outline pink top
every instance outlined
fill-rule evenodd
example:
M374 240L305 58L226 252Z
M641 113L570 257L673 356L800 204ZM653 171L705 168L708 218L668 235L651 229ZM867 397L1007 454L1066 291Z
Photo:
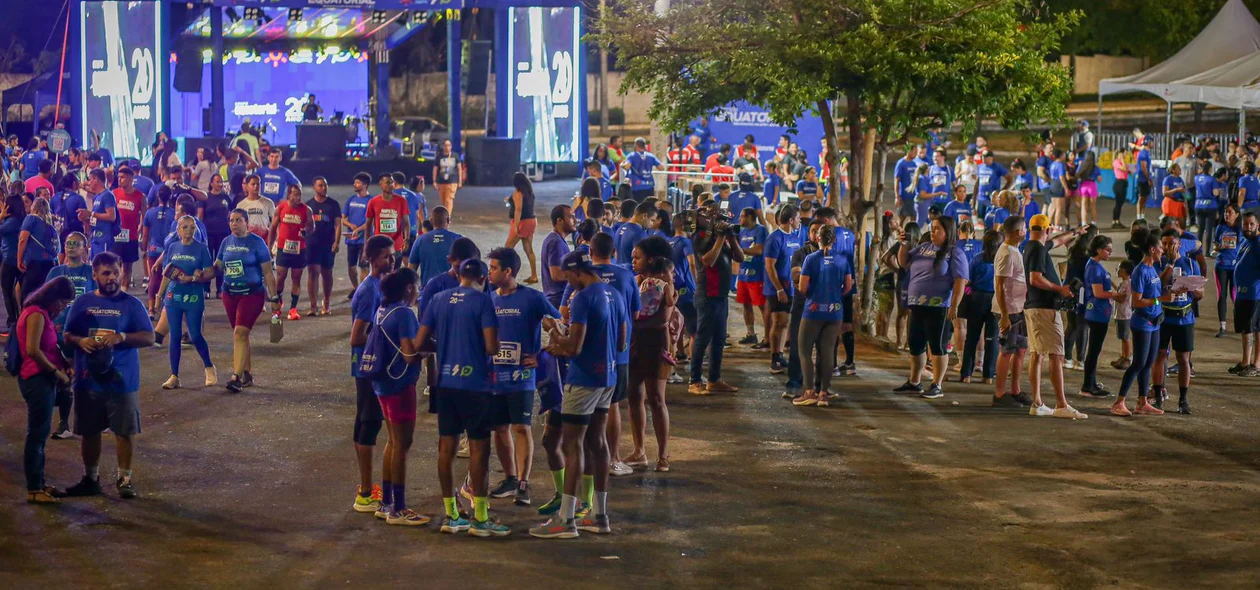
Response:
M1112 166L1116 180L1126 180L1128 177L1128 168L1123 159L1123 158L1118 157L1113 159Z
M40 373L44 372L43 368L28 356L25 340L27 329L27 319L30 315L38 313L44 316L44 327L40 341L40 349L52 364L60 368L66 368L67 364L58 346L56 332L53 322L45 310L37 306L28 306L20 313L15 336L19 338L19 345L22 362L19 376L24 379L28 379Z

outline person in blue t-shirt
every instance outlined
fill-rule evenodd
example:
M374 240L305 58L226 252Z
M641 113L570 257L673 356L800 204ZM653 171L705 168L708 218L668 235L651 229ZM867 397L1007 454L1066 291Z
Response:
M367 172L360 172L355 174L353 181L354 194L347 198L343 208L344 214L341 222L344 228L347 257L347 270L352 286L351 295L359 283L360 269L366 272L368 268L362 260L367 220L367 207L371 197L367 189L372 185L372 178Z
M627 155L621 164L621 168L627 171L633 199L640 202L655 193L654 170L663 170L664 167L655 155L646 151L646 139L637 137L634 142L635 151Z
M1224 337L1226 333L1227 304L1235 298L1235 273L1242 236L1240 222L1241 214L1236 204L1225 205L1223 222L1215 227L1214 234L1214 251L1216 258L1214 266L1216 285L1219 326L1216 338Z
M427 204L423 194L424 180L423 176L415 176L409 185L405 173L397 171L392 174L395 186L395 194L404 197L412 213L409 217L409 227L410 233L406 250L408 253L415 240L427 219Z
M780 205L780 192L782 189L783 182L778 173L778 167L777 163L773 161L768 161L765 166L765 176L762 197L768 205L776 207Z
M1004 234L999 231L989 231L980 242L980 251L969 261L969 279L970 293L966 294L967 301L964 313L966 321L966 336L963 347L960 383L970 383L977 359L977 350L983 337L983 363L981 374L986 383L992 382L996 375L999 342L998 335L999 314L994 311L993 306L995 291L995 265L998 249L1004 247Z
M436 341L438 374L437 389L431 402L437 407L439 443L438 473L446 517L442 530L451 534L465 530L476 536L503 536L511 532L507 527L489 519L488 510L490 438L492 427L492 358L500 351L497 320L492 299L484 290L488 269L483 261L468 258L459 267L459 286L438 293L423 311L418 338L424 343L431 335ZM471 523L457 512L451 467L459 444L459 436L466 433L469 443L470 455L469 466L474 508Z
M800 220L796 207L789 205L779 208L776 221L779 227L766 238L763 252L765 272L762 290L766 300L765 305L770 315L768 340L771 354L771 373L780 374L786 371L787 361L783 354L784 338L788 326L793 288L791 277L791 257L801 245L798 231Z
M1115 289L1110 275L1103 263L1109 260L1113 251L1113 243L1111 237L1099 235L1093 238L1088 247L1089 258L1086 264L1083 280L1083 298L1085 305L1084 319L1087 325L1088 341L1084 372L1084 380L1080 390L1081 396L1104 398L1112 395L1097 380L1097 366L1115 306L1112 302L1128 295Z
M1256 174L1257 169L1254 162L1248 161L1242 164L1242 176L1238 179L1237 202L1240 209L1243 213L1260 211L1260 180Z
M1010 200L1015 199L1014 194L1010 191L999 191L993 198L992 206L988 210L983 220L983 227L989 231L995 231L1002 232L1001 228L1006 219L1011 213L1009 208L1011 205Z
M912 359L909 381L893 391L901 393L918 393L925 398L934 399L944 396L941 387L948 367L946 327L955 318L969 277L969 269L962 251L956 247L956 235L952 217L939 217L931 224L930 240L922 244L912 245L906 241L909 236L903 235L898 257L899 266L908 270L907 299L910 309L908 342ZM919 384L928 352L933 356L933 378L931 386L926 390Z
M47 159L47 152L41 148L39 137L32 137L30 143L30 148L17 160L21 170L21 180L25 181L39 174L39 163Z
M806 167L801 178L795 184L794 191L798 198L798 201L816 201L819 194L819 188L817 176L817 170L812 167Z
M760 345L755 332L755 309L760 310L767 339L765 349L769 344L768 340L770 331L769 320L765 307L766 297L764 293L765 264L763 254L766 241L769 233L765 226L758 224L755 210L751 208L741 209L740 218L739 243L745 259L740 263L736 286L736 302L742 304L746 336L738 342L743 345Z
M693 263L695 255L694 247L687 230L690 222L690 215L686 213L678 213L673 216L673 235L669 240L672 252L671 259L673 265L674 285L678 295L676 307L683 316L684 332L683 340L694 337L697 327L698 315L694 300L696 283L693 271L695 267ZM690 351L690 344L688 343L680 348Z
M1206 169L1202 169L1193 179L1194 188L1193 213L1196 224L1200 229L1200 236L1205 244L1209 245L1214 244L1214 233L1217 225L1220 212L1227 200L1226 182L1228 178L1228 168L1221 168L1215 177L1207 173Z
M450 270L450 263L447 259L452 244L463 236L448 229L450 218L448 211L442 206L433 208L431 222L434 229L425 233L417 239L410 252L408 259L409 266L414 270L418 270L422 287L435 277Z
M107 189L106 179L103 169L94 169L89 173L84 187L89 195L92 205L90 213L85 210L79 212L80 221L86 226L91 225L90 241L92 245L90 249L93 256L108 251L109 245L113 243L116 233L118 217L116 200L112 192Z
M1137 170L1138 204L1137 202L1137 219L1145 219L1144 212L1153 187L1153 179L1151 157L1149 149L1149 142L1144 142L1138 149L1136 160Z
M1178 231L1170 228L1160 234L1165 266L1172 268L1169 283L1171 298L1163 304L1165 319L1161 325L1158 350L1152 369L1152 389L1155 401L1154 406L1162 410L1162 403L1168 396L1164 383L1166 360L1169 350L1176 353L1179 391L1178 412L1185 415L1192 414L1187 400L1191 374L1190 357L1194 347L1194 326L1196 319L1194 304L1202 298L1205 289L1186 290L1173 287L1176 278L1184 276L1203 276L1199 265L1192 257L1181 254L1182 239Z
M1161 303L1171 301L1173 293L1165 289L1159 272L1155 268L1163 253L1160 238L1148 232L1135 247L1143 254L1142 260L1134 269L1131 275L1131 294L1132 308L1131 331L1133 346L1133 361L1124 373L1117 399L1110 410L1113 415L1128 416L1133 414L1154 415L1163 414L1161 410L1150 405L1146 396L1148 389L1151 369L1158 353L1160 333L1160 324L1165 317ZM1136 409L1130 411L1126 405L1126 398L1136 379L1138 386Z
M369 265L369 273L353 291L351 302L352 324L349 341L351 356L350 372L355 381L356 395L356 408L353 432L353 439L360 476L353 508L358 513L382 512L382 519L392 511L393 481L390 476L391 465L387 462L383 465L383 475L379 497L375 492L372 476L373 451L385 418L371 379L360 374L360 365L369 333L376 326L376 315L381 299L380 279L394 267L393 240L387 236L374 236L367 243L364 255Z
M913 206L917 197L918 189L916 179L918 164L919 148L917 144L909 143L906 147L905 156L897 161L894 167L894 174L895 192L897 199L899 224L904 225L905 221L915 217Z
M976 206L976 216L982 219L985 218L991 205L992 196L1007 187L1009 173L1006 168L994 161L994 155L992 151L984 150L982 162L977 169L978 188Z
M618 291L600 278L589 254L582 252L572 252L563 260L566 281L575 290L569 306L569 329L567 335L553 330L546 350L553 355L570 359L560 414L566 466L583 465L584 469L567 469L564 476L561 506L548 521L529 530L532 536L543 538L576 538L579 528L604 533L611 532L607 511L607 497L610 456L606 442L606 425L618 376L614 369L619 351L628 350L629 328L625 303ZM584 470L592 474L591 512L579 522L576 518L579 488L584 479Z
M944 206L942 211L945 216L954 218L956 225L960 225L966 222L971 222L973 215L973 209L967 194L966 189L963 185L958 185L953 188L954 200L949 202Z
M937 151L934 155L934 164L929 167L927 176L933 203L943 208L948 202L952 189L956 183L955 171L952 166L947 165L944 151Z
M204 243L194 240L196 229L195 217L182 216L177 223L178 239L169 243L162 255L163 269L161 285L157 292L166 294L162 301L165 308L169 325L177 334L185 322L189 339L201 358L205 373L205 384L208 388L217 384L217 377L202 330L205 307L205 289L215 274L213 257ZM170 376L161 388L169 390L180 388L179 372L182 348L181 338L172 338L169 345Z
M795 406L829 406L829 393L841 323L845 320L843 298L853 287L853 276L846 254L836 249L836 229L829 225L822 225L819 230L819 250L808 255L803 262L797 287L806 296L801 318L799 341L804 391L792 401ZM815 373L814 352L817 347L819 363ZM821 387L815 391L814 384L821 381Z
M1260 342L1257 342L1257 335L1260 331L1260 262L1260 225L1255 212L1245 212L1242 216L1237 258L1234 273L1236 292L1234 318L1235 332L1242 334L1243 360L1229 371L1242 376L1260 376Z
M286 197L289 185L301 187L301 183L295 175L288 169L280 165L282 154L279 149L272 149L267 153L268 165L257 169L256 173L261 179L261 195L269 199L277 205Z
M91 265L85 262L88 240L81 232L73 232L66 237L64 247L65 263L55 267L49 272L46 279L49 283L55 278L64 277L70 280L75 292L75 299L87 292L95 291L97 287L94 280ZM72 438L73 434L69 427L72 404L72 391L68 384L63 386L58 384L56 403L59 413L59 424L52 434L52 438L61 440ZM63 333L70 307L66 306L53 320L58 338L64 348Z
M731 194L727 199L729 204L726 208L732 215L741 214L744 210L749 208L753 209L758 222L763 226L767 225L763 210L761 198L752 191L753 178L747 173L740 173L738 191Z
M541 292L518 284L516 277L521 265L520 257L514 249L496 248L489 253L489 281L496 289L491 295L497 317L499 349L494 358L494 379L491 402L492 426L502 444L496 445L500 461L505 468L505 479L490 492L493 497L515 497L518 505L529 505L529 479L532 474L533 440L531 427L537 386L537 356L541 348L541 330L554 328L559 312Z
M277 290L270 250L263 239L249 230L248 213L242 209L234 209L229 218L230 235L223 240L216 256L215 271L224 275L223 300L229 323L233 330L233 376L225 386L230 392L238 393L253 385L249 335L266 302L270 300L273 313L279 314L280 296ZM268 300L268 293L274 294Z
M1181 170L1179 164L1173 163L1168 170L1168 175L1164 177L1161 183L1161 194L1163 198L1161 208L1165 217L1177 219L1180 225L1184 227L1187 219L1186 202L1188 198L1188 191L1185 180L1181 176Z
M121 286L122 262L117 255L105 251L93 259L93 276L98 288L77 298L68 313L64 334L66 345L75 350L74 408L75 414L74 430L82 439L82 456L86 473L79 483L66 490L67 496L94 496L102 493L99 477L99 465L102 431L110 430L116 442L118 470L114 484L123 499L136 498L138 494L133 484L132 458L135 451L135 436L141 432L139 400L140 372L138 349L154 345L153 327L144 306L139 300L123 291Z
M649 235L647 229L650 220L656 216L656 208L654 204L641 202L636 205L633 211L633 216L616 230L614 238L615 246L616 263L626 269L631 268L633 250L635 245Z

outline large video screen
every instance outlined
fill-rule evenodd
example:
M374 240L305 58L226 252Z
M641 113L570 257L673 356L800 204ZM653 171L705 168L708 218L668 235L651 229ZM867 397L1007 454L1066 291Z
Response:
M315 94L317 103L323 107L323 120L330 120L338 110L347 118L354 117L364 120L370 117L368 109L368 55L357 50L345 50L334 53L305 51L257 54L245 51L236 51L227 56L224 69L225 126L231 136L246 119L263 131L263 137L275 145L296 145L296 129L302 118L301 108L310 94ZM208 54L204 59L202 93L173 93L171 101L171 129L175 136L204 137L202 110L210 104L210 67ZM368 142L366 125L360 124L358 139L348 138L352 142Z
M92 136L99 136L101 147L109 149L115 157L136 157L147 165L152 159L151 145L161 127L167 96L158 65L164 50L162 27L165 12L164 3L156 1L111 1L85 1L80 3L82 105L78 112L82 113L79 139L82 145L93 145Z
M581 8L516 7L509 10L507 54L510 101L507 117L509 135L522 139L521 162L576 162L582 157L580 125L585 118L582 112L584 85L584 66L581 62L582 51L579 44Z

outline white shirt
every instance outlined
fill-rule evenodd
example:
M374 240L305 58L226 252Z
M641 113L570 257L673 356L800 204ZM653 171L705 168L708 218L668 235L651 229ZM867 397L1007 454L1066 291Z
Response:
M994 311L1000 313L1001 308L998 302L998 294L996 290L997 279L1003 277L1007 279L1004 284L1006 304L1006 309L1009 314L1023 313L1027 291L1027 281L1021 252L1016 247L1003 243L999 248L995 256L994 267L995 292L993 306Z

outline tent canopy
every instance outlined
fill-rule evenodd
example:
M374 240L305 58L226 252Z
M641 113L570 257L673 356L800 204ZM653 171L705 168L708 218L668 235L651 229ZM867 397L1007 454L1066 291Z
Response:
M1240 90L1260 80L1260 25L1241 0L1229 0L1201 33L1172 57L1138 74L1102 80L1099 86L1099 96L1130 91L1143 91L1157 95L1169 102L1202 102L1227 107L1260 106L1260 90Z

